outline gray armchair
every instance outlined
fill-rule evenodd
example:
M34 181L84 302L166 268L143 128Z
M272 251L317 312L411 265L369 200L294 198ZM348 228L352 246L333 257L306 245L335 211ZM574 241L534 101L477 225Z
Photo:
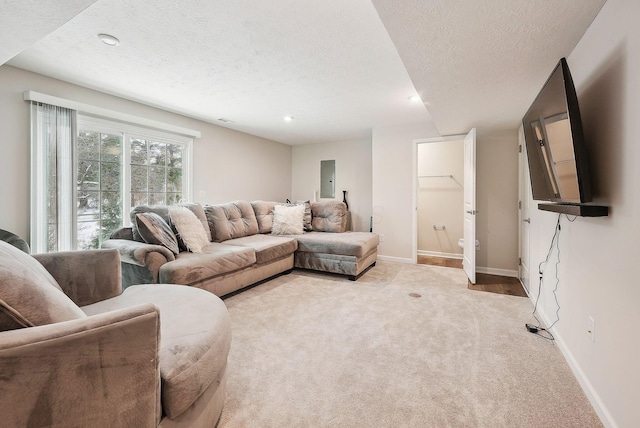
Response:
M193 287L161 284L132 286L122 293L119 253L116 249L53 253L31 256L4 242L0 242L0 388L0 412L4 426L104 426L141 427L166 426L213 427L219 418L224 403L226 362L230 344L230 320L224 303L213 294Z

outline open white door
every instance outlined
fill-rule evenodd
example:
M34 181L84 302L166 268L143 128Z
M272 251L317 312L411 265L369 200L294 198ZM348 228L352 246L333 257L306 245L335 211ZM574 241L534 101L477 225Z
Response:
M464 140L464 237L463 260L463 268L471 283L476 284L476 218L476 172L475 168L476 164L476 130L474 127L467 135Z
M529 172L524 143L523 129L521 127L519 131L519 203L519 218L520 222L519 237L519 279L528 294L530 290L529 277L530 243L530 215L531 189Z

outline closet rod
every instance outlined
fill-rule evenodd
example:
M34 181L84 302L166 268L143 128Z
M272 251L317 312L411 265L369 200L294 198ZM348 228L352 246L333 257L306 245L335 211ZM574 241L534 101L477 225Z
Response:
M421 175L423 176L418 176L418 178L453 178L453 175Z

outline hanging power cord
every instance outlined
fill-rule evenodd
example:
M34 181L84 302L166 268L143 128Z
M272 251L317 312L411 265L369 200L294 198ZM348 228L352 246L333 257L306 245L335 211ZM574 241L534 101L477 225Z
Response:
M559 321L559 317L560 305L557 297L557 293L559 282L558 271L558 267L560 263L560 255L559 240L561 228L560 222L561 218L561 214L559 213L554 233L548 253L544 261L539 264L538 269L539 275L538 292L532 313L539 325L535 325L527 323L525 326L529 332L536 334L545 339L553 341L555 339L553 335L549 330ZM541 293L544 275L544 270L546 270L547 266L553 252L554 246L557 250L557 259L555 265L555 282L553 290L553 294L556 304L556 318L552 324L545 328L541 326L542 323L536 314L538 303ZM572 220L567 216L569 221L575 221L575 218Z
M565 216L569 222L574 222L576 220L578 216L573 216L571 219L568 214L565 214Z

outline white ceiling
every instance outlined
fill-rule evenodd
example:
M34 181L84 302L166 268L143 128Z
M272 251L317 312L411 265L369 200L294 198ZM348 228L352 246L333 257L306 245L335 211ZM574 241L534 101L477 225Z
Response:
M8 60L58 28L97 0L67 0L63 2L52 0L47 1L37 0L0 0L0 64L4 64Z
M1 63L18 51L10 65L291 145L369 138L372 128L431 122L432 116L441 134L462 133L473 127L514 129L559 57L568 55L606 0L478 0L463 2L456 0L277 0L185 0L99 0L81 12L91 1L2 1L0 24ZM97 33L111 33L122 41L118 47L108 47L98 40ZM427 105L410 103L407 98L417 90ZM38 26L25 18L37 14ZM295 117L291 123L283 122L285 114ZM231 119L232 123L219 122L219 118Z
M569 55L604 4L606 0L478 0L469 1L448 0L372 0L394 43L417 90L428 104L428 110L442 135L465 133L474 126L482 130L515 129L547 78L561 57Z

